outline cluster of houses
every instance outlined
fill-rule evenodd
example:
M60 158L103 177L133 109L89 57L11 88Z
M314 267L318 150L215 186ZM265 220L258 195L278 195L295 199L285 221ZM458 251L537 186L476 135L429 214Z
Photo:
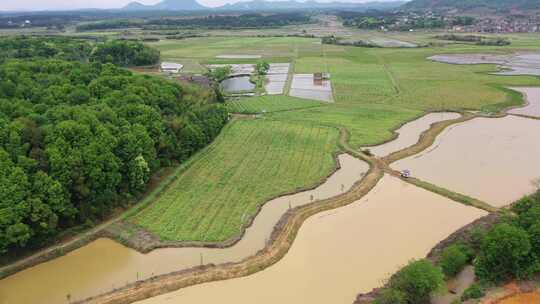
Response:
M4 26L6 26L10 28L13 27L28 27L32 26L32 22L29 20L25 20L21 22L16 22L9 20L6 22L4 21L2 22Z
M502 17L480 18L475 24L467 26L455 26L451 29L456 32L472 32L495 33L525 33L540 32L540 16L510 16L508 17Z

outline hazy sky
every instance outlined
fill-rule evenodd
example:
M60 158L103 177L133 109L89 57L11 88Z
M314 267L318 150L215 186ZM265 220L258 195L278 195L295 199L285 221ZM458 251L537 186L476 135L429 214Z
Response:
M130 0L0 0L0 10L55 10L60 9L64 10L82 8L118 8L123 6L132 1ZM232 3L240 1L238 0L196 0L202 4L211 7L220 6L226 3ZM161 1L159 0L139 0L137 1L146 4L154 4ZM368 2L374 0L345 0L341 2ZM320 0L320 2L331 2L331 0Z

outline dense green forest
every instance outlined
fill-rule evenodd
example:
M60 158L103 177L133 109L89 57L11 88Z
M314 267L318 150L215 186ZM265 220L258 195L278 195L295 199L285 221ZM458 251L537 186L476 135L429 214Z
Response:
M158 63L160 58L159 51L149 47L139 42L121 40L113 40L93 45L86 41L59 37L17 37L13 38L0 39L0 63L8 58L28 59L35 58L53 58L71 61L110 63L121 66L132 66L153 65Z
M245 28L276 27L289 25L310 23L310 18L306 13L278 13L266 15L255 13L245 14L237 16L227 15L212 15L203 17L191 18L160 18L144 20L134 20L124 19L108 20L92 23L82 24L76 27L78 31L86 31L135 27L140 27L146 29L181 28L203 28L212 29Z
M99 57L89 63L81 54L89 54L86 43L70 41L71 48L54 39L48 44L41 39L26 39L0 43L2 53L11 55L3 58L0 69L0 252L14 254L22 249L39 247L66 229L83 224L89 225L106 216L114 209L129 202L143 191L152 173L164 166L183 161L213 140L227 121L227 112L221 104L216 103L212 94L196 94L175 83L162 79L134 74L113 64L99 62ZM66 58L80 58L67 62ZM47 46L51 46L56 51L49 51Z

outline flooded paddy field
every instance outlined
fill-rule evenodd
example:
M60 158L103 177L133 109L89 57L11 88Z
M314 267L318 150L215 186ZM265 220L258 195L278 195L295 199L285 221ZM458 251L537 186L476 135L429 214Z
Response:
M531 116L536 117L540 117L540 88L536 88L532 87L527 88L510 88L522 93L524 96L527 102L526 106L510 110L509 113L516 114Z
M412 171L412 175L429 182L485 201L494 206L505 206L524 195L532 192L535 188L532 182L540 177L540 121L520 117L509 116L502 118L477 118L470 121L452 126L439 135L434 144L424 152L396 162L392 167L401 170L408 169Z
M25 270L0 281L0 303L37 303L44 299L49 303L65 303L67 294L71 294L71 299L78 300L123 286L127 283L157 275L197 266L203 264L237 261L254 254L264 247L275 225L288 209L307 204L313 201L332 197L350 189L355 182L359 181L368 170L367 164L347 154L338 156L341 168L329 177L325 182L315 189L277 198L266 203L241 240L232 247L223 249L215 248L173 248L157 249L145 255L108 239L99 239L64 256Z
M527 75L540 76L540 53L517 53L513 54L463 54L441 55L430 56L428 59L439 62L454 64L462 64L466 65L477 64L496 64L501 71L493 74L500 75Z
M385 176L373 190L364 198L348 206L315 215L306 221L300 230L290 250L281 261L267 269L247 277L198 285L146 300L139 303L218 303L273 303L352 303L358 292L365 292L381 285L386 277L413 258L424 257L435 244L459 228L486 214L485 211L462 205L389 176Z
M268 95L279 95L284 93L285 88L286 84L289 74L290 67L290 63L271 63L268 71L266 77L265 75L266 80L265 89Z
M449 112L442 112L438 113L430 113L421 117L402 126L402 127L395 131L398 135L397 138L389 142L377 146L365 147L374 155L381 157L387 156L392 153L413 145L418 141L422 133L430 128L432 124L437 122L459 118L461 114Z
M221 68L229 66L231 70L230 76L249 75L254 73L255 71L255 65L253 64L213 64L211 65L207 65L208 68L211 69Z
M316 80L314 74L294 74L289 95L295 97L329 102L333 101L332 93L332 89L330 80Z

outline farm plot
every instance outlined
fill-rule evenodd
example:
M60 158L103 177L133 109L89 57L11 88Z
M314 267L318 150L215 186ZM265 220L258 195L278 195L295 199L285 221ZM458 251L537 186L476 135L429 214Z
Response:
M322 101L329 102L333 101L332 93L332 89L330 80L326 79L317 80L313 74L295 74L293 77L291 88L289 95L295 97Z
M278 95L284 93L285 87L289 74L290 67L290 63L271 63L268 71L266 77L265 75L266 80L265 89L268 95Z
M337 143L338 131L334 128L324 127L306 124L267 120L241 120L230 124L210 147L198 155L190 167L151 205L129 220L167 240L222 241L230 238L239 233L242 227L264 202L275 196L317 183L330 173L335 163L332 154L337 151Z
M205 37L203 38L192 38L181 40L166 40L149 44L161 51L161 54L164 59L175 58L196 58L209 60L210 59L230 59L231 55L235 61L240 58L233 55L246 55L246 54L268 58L277 57L294 57L296 48L301 48L305 45L310 45L319 39L313 39L294 37ZM215 58L226 54L228 58ZM258 60L253 57L245 60Z
M301 109L324 106L326 104L316 101L307 100L281 95L267 96L248 98L228 102L226 104L229 111L234 113L251 114L267 113Z
M403 122L411 120L421 115L421 111L400 108L384 105L374 105L340 106L332 104L324 107L320 107L290 111L272 113L269 117L281 120L309 122L315 125L326 125L346 128L351 134L349 141L351 145L358 148L364 145L373 145L392 138L393 134L391 130L397 129Z

